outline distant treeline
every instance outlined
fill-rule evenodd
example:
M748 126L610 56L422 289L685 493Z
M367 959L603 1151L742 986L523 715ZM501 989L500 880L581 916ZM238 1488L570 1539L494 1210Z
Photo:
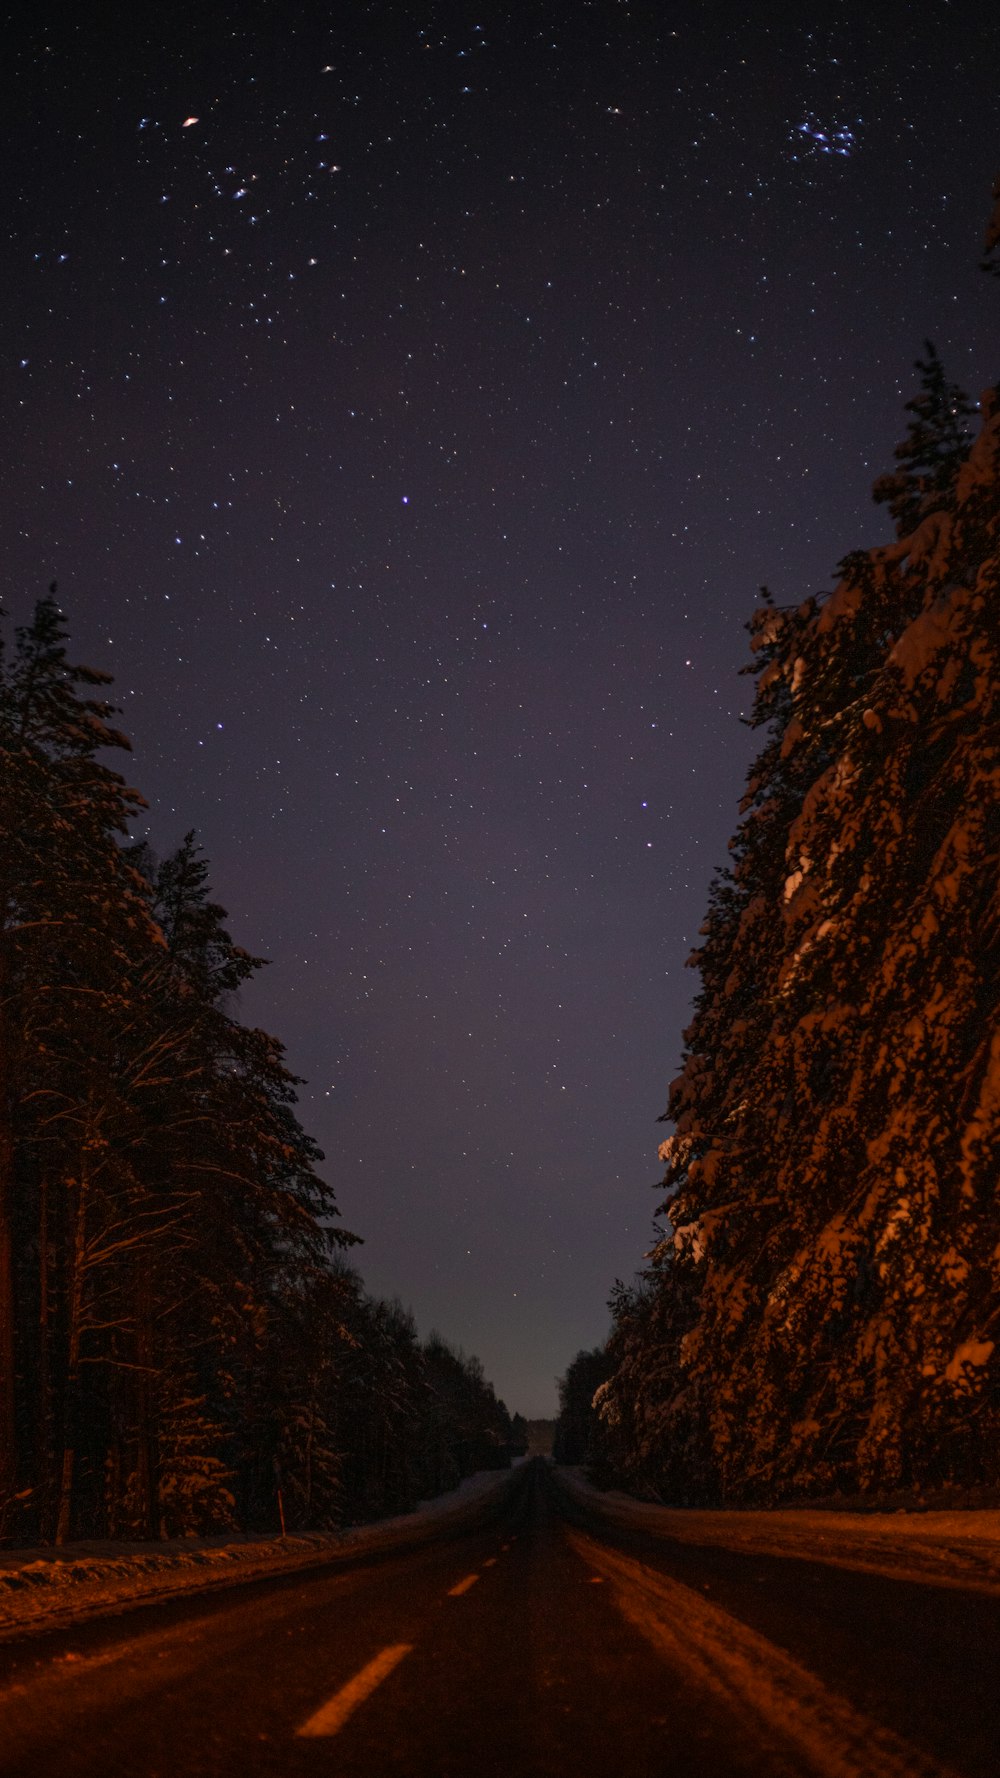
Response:
M757 689L753 722L766 736L750 775L729 868L717 877L696 963L702 978L681 1075L670 1089L661 1236L638 1286L617 1289L607 1353L579 1355L565 1381L560 1447L671 1501L769 1502L782 1497L1000 1485L1000 390L988 390L973 439L971 406L928 346L895 469L874 488L895 520L896 541L843 558L834 590L781 609L766 597L751 626ZM1000 253L1000 206L992 243Z
M598 1480L611 1480L600 1460L601 1449L594 1398L599 1388L609 1379L613 1366L606 1347L598 1347L592 1350L580 1350L561 1379L557 1382L560 1410L553 1432L552 1455L555 1463L588 1467Z
M474 1361L433 1336L423 1344L402 1308L370 1297L344 1255L357 1238L338 1229L333 1191L316 1170L322 1156L295 1116L295 1085L278 1040L233 1016L234 995L260 964L231 940L193 836L162 862L127 836L143 801L100 756L127 746L102 695L108 676L67 663L65 626L52 588L0 664L0 1537L9 1544L78 1537L158 1537L230 1527L326 1526L404 1509L478 1468L505 1466L526 1441Z

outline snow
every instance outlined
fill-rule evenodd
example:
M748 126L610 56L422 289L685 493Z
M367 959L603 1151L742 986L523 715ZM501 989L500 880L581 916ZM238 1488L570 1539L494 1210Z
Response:
M915 1477L982 1488L995 1483L997 1334L995 1193L1000 1104L1000 1035L994 1013L997 812L1000 807L998 584L1000 577L1000 395L983 401L984 428L961 468L963 401L942 408L931 449L914 431L899 452L897 542L846 556L839 587L792 612L762 608L752 619L753 647L764 659L753 720L770 734L748 780L730 875L716 883L697 961L703 981L667 1113L676 1130L660 1144L668 1227L640 1287L620 1299L611 1340L615 1369L600 1399L608 1456L628 1482L655 1481L665 1497L841 1501L832 1491L923 1509L919 1493L896 1494ZM905 1538L906 1563L939 1570L944 1559L922 1511L920 1540ZM923 426L939 370L932 362L913 412ZM849 1542L871 1563L875 1520ZM995 1500L944 1492L934 1504ZM770 1514L761 1523L773 1542L781 1522Z
M762 1511L664 1507L636 1499L617 1491L600 1492L577 1470L562 1466L552 1471L558 1486L591 1515L613 1528L633 1530L671 1541L802 1560L879 1575L884 1578L1000 1595L1000 1509L978 1509L864 1514L807 1508L793 1508Z
M334 1532L295 1533L284 1537L183 1538L162 1544L93 1542L67 1545L61 1548L0 1553L0 1641L26 1633L38 1633L182 1593L192 1593L252 1581L325 1563L397 1551L471 1528L512 1483L512 1471L482 1471L465 1479L456 1490L419 1504L412 1513Z
M982 1341L968 1340L958 1346L944 1373L947 1380L957 1381L966 1365L976 1368L985 1365L989 1360L995 1348L995 1342L988 1340Z
M699 1590L578 1531L570 1531L568 1540L596 1577L608 1582L618 1610L667 1662L675 1689L711 1699L724 1711L738 1742L769 1749L768 1771L809 1772L813 1778L955 1778L953 1773L885 1725L864 1714L781 1647Z
M805 736L806 732L802 723L798 717L793 717L788 724L781 744L780 755L782 760L786 759Z
M900 668L907 690L912 690L916 681L933 661L938 653L953 642L959 625L966 615L965 608L968 598L965 588L952 588L912 620L888 654L888 662Z

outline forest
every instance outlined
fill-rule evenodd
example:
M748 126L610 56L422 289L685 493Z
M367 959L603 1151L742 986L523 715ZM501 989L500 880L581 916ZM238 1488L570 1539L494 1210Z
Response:
M340 1228L334 1194L317 1169L323 1157L296 1117L296 1081L274 1036L239 1022L238 992L261 964L232 940L193 834L164 860L129 835L145 804L105 757L129 747L104 692L108 675L69 663L66 625L53 586L0 660L0 1424L0 1541L25 1545L81 1538L156 1538L212 1531L328 1527L405 1510L478 1469L506 1466L525 1440L479 1366L434 1334L423 1343L402 1307L370 1297L348 1256L358 1238Z
M766 594L750 625L755 701L751 720L764 742L749 775L729 867L717 875L694 964L701 977L680 1074L670 1087L658 1240L637 1283L615 1287L607 1349L578 1355L563 1381L558 1444L600 1475L678 1504L770 1504L781 1500L995 1488L1000 1481L1000 1214L997 1167L1000 1095L1000 390L987 389L977 409L951 381L928 342L894 466L873 488L894 523L894 541L845 556L833 590L781 608ZM995 217L990 243L994 270L1000 227Z

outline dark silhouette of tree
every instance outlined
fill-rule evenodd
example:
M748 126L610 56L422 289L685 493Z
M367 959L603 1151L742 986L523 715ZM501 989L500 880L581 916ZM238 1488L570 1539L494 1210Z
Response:
M51 590L0 665L0 1537L64 1541L75 1535L171 1536L233 1526L322 1526L404 1509L477 1468L510 1462L511 1420L477 1365L433 1338L424 1348L402 1308L370 1298L342 1255L357 1238L338 1228L335 1195L318 1170L323 1157L296 1117L296 1081L277 1039L235 1017L236 994L262 964L232 941L193 834L163 862L127 837L141 800L99 756L128 744L111 725L105 675L68 663L64 620Z
M598 1458L597 1444L601 1435L594 1400L597 1391L607 1382L613 1367L606 1346L579 1351L558 1384L560 1411L554 1431L553 1455L556 1462L571 1465L585 1465Z
M528 1422L520 1413L516 1412L511 1417L511 1435L510 1446L512 1456L526 1456L528 1448Z
M906 437L894 451L899 468L877 479L872 492L876 503L887 503L899 536L907 535L927 513L947 505L959 470L968 455L971 438L969 422L976 410L959 386L948 381L932 341L925 341L925 357L915 362L921 378L920 392L906 404L906 411L913 416Z
M131 964L154 944L151 921L116 842L142 801L97 755L101 749L127 747L124 737L109 724L113 706L87 693L108 683L106 675L67 663L65 630L53 587L37 607L32 625L19 629L0 681L0 820L4 840L0 870L0 1515L8 1515L14 1495L30 1500L56 1486L65 1495L73 1474L82 1336L95 1309L92 1284L103 1229L113 1228L124 1181L110 1177L107 1124L116 1119L114 1033L128 1017ZM33 1320L39 1333L30 1353L22 1350L17 1330ZM55 1484L51 1472L54 1438L61 1444L61 1476ZM60 1363L52 1365L52 1345L60 1338Z

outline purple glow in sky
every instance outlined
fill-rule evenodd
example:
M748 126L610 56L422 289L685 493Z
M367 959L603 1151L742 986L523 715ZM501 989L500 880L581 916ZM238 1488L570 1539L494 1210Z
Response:
M1000 29L983 10L947 5L555 5L282 7L252 3L126 11L102 32L85 11L27 25L8 39L3 362L4 601L19 618L56 577L79 657L114 672L158 849L196 827L236 938L274 960L242 1010L283 1037L304 1086L300 1114L320 1142L367 1282L481 1358L509 1406L532 1416L554 1411L554 1376L606 1332L608 1288L638 1265L650 1235L658 1128L696 981L685 969L751 756L744 625L763 581L785 602L827 584L838 557L887 533L867 491L890 459L925 336L973 393L995 372L996 291L975 270L1000 140Z

